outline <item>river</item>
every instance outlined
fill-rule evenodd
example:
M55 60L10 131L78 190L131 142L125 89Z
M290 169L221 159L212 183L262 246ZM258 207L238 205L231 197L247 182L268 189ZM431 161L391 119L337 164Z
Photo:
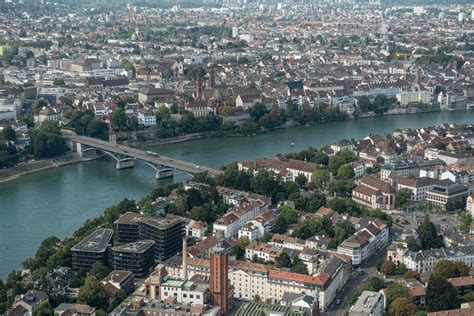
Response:
M153 188L171 183L173 180L155 181L153 170L138 161L134 169L118 171L114 169L115 163L107 158L45 171L0 184L0 278L5 278L10 271L20 267L21 261L33 254L42 240L51 235L62 237L69 235L87 219L101 214L104 208L118 202L124 198L138 199L150 192ZM390 116L331 123L315 126L279 130L251 137L244 137L220 139L205 139L182 143L161 146L152 148L161 154L211 167L219 167L232 161L254 159L258 157L270 157L277 153L301 150L309 146L318 147L332 143L341 138L362 138L371 133L387 133L399 128L416 128L444 123L474 123L474 111L455 111L408 115ZM188 177L179 173L173 181L182 181ZM292 142L296 145L290 148Z

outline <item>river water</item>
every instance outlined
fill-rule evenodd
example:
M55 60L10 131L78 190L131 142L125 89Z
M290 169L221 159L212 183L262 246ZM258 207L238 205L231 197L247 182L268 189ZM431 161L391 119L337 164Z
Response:
M118 171L114 169L115 165L113 160L105 159L76 164L41 172L0 184L0 278L4 278L12 270L20 267L21 261L33 254L42 240L48 236L55 235L61 238L70 234L87 219L101 214L104 208L118 202L124 198L138 199L157 187L166 185L174 181L184 181L188 176L178 173L174 180L155 181L154 171L144 164L137 162L134 169ZM341 138L362 138L371 133L387 133L399 128L416 128L444 123L474 123L474 111L456 111L409 115L390 116L331 123L316 126L285 129L250 137L219 139L204 139L183 143L154 147L153 150L168 156L216 168L233 161L252 159L259 157L270 157L277 153L295 151L311 146L318 147L332 143ZM289 147L292 142L295 146Z

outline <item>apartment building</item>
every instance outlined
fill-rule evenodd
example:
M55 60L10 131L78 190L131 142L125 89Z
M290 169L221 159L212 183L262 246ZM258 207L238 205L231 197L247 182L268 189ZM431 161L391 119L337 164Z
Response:
M245 249L245 259L249 261L253 260L255 258L262 260L266 262L274 262L282 252L282 250L275 247L270 246L265 243L254 241L249 244Z
M396 98L398 102L399 102L401 106L406 106L410 104L417 103L431 104L431 93L428 91L405 91L396 94Z
M273 210L269 210L263 213L262 213L247 223L238 230L238 237L240 238L246 236L250 241L254 241L260 238L266 233L271 232L275 223L279 217L279 214Z
M142 108L137 111L138 122L140 123L140 124L148 127L149 126L155 126L156 124L156 116L154 112L150 109L144 108Z
M432 273L433 269L437 262L441 260L460 261L464 262L469 268L474 268L474 246L470 245L468 246L464 246L453 248L442 248L438 249L424 250L417 252L408 251L403 258L403 262L408 269L414 270L420 273Z
M229 238L238 235L238 231L244 224L253 219L259 215L267 210L270 204L270 200L265 197L259 197L258 199L240 205L233 208L221 217L216 220L213 224L213 235L219 234L225 238Z
M425 160L413 159L406 157L402 158L399 158L389 163L383 165L381 169L381 180L387 180L392 175L398 178L405 178L411 176L418 176L421 169L432 168L444 165L445 163L439 159Z
M293 159L271 159L265 158L263 159L258 159L255 161L247 161L238 163L238 169L247 171L252 170L256 173L263 170L273 173L277 175L281 176L284 181L295 181L296 177L300 175L305 176L309 183L311 182L314 171L320 169L320 165L315 163L309 162Z
M338 246L337 251L339 253L351 257L353 266L358 266L376 253L382 250L388 245L389 237L389 227L380 220L376 219L352 236L347 239Z

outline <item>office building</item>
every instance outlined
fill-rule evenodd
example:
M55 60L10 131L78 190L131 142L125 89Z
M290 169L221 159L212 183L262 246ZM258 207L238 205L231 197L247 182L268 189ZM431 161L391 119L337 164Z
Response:
M113 268L116 270L123 270L132 272L136 278L141 278L149 274L150 269L154 264L154 248L155 242L151 240L141 240L135 242L116 246L112 248L113 258Z
M109 265L109 250L114 232L112 229L102 228L94 231L77 244L71 249L72 259L72 268L75 270L90 270L93 264L97 262L100 262L105 265Z
M124 242L134 242L140 240L151 240L155 242L154 247L155 261L160 262L166 260L179 252L185 231L184 229L185 225L184 218L169 214L162 217L155 217L129 212L120 217L114 224L116 235L116 241L121 243Z

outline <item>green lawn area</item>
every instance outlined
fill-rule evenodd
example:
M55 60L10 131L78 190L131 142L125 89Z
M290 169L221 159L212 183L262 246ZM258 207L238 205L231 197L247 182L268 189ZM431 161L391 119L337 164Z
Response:
M7 169L0 169L0 179L8 178L9 177L26 172L32 171L38 169L50 166L53 164L50 160L41 160L43 161L39 161L22 165Z

